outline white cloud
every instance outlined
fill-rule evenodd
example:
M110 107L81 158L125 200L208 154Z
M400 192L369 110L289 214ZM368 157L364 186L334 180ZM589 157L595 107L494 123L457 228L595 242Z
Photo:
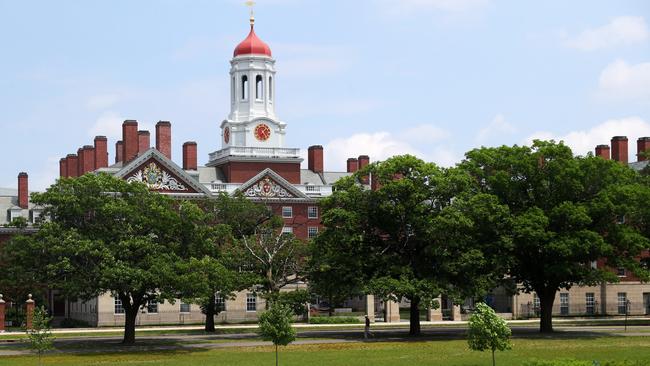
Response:
M596 28L588 29L573 37L565 37L564 44L565 46L585 51L590 51L594 50L645 42L650 36L650 32L644 18L640 16L620 16L612 19L607 25Z
M44 166L42 166L35 174L30 174L29 181L29 191L43 191L55 182L55 180L59 178L59 163L60 157L53 156L49 156Z
M89 136L94 136L101 135L106 136L109 138L120 139L122 134L122 124L125 119L118 114L119 113L108 111L99 116L93 125L88 132Z
M496 138L502 137L505 135L511 135L515 133L516 129L513 125L506 121L503 114L497 114L489 124L477 132L476 140L479 144L483 144L492 140Z
M598 86L600 96L610 99L641 99L646 101L650 100L650 62L635 64L631 65L623 60L618 60L608 65L600 74Z
M639 117L634 116L618 119L610 119L588 130L573 131L563 135L556 135L550 132L544 131L537 132L528 137L524 143L529 144L535 139L546 140L564 141L569 146L570 146L575 154L584 155L589 152L593 152L595 147L600 144L610 144L610 141L613 136L627 136L629 140L629 156L631 161L636 153L636 139L639 137L650 136L650 122L646 121Z

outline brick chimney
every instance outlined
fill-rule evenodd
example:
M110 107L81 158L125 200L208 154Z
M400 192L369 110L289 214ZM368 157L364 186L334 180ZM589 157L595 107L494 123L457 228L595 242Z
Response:
M619 162L623 164L628 164L628 140L626 136L614 136L611 141L611 151L612 159Z
M94 139L94 158L95 164L94 169L98 169L108 167L108 159L107 142L107 138L104 136L96 136Z
M83 171L84 165L84 158L85 156L83 152L83 147L80 147L77 151L77 155L78 159L76 176L78 177L82 176L85 172Z
M59 170L60 168L60 178L67 177L67 163L66 158L61 158L60 161Z
M159 121L156 125L156 149L169 159L171 160L171 123L168 121Z
M316 173L322 173L324 170L323 147L320 145L313 145L308 148L308 169Z
M648 152L649 149L650 151L650 137L639 137L637 141L637 161L643 161L648 160L648 158L644 156L640 155L644 152Z
M142 153L150 148L150 132L145 130L141 130L139 131L138 132L138 154Z
M356 158L348 158L347 161L347 172L349 173L353 173L357 171L359 166L358 159Z
M125 164L126 164L132 160L137 156L138 152L138 124L136 120L126 120L123 122L122 129L123 152L122 157Z
M608 145L600 144L602 145L597 145L595 149L595 155L600 157L606 160L610 160L610 149L609 145Z
M184 143L182 147L183 158L183 170L197 170L197 143L193 141L189 141Z
M29 195L28 190L28 174L25 172L20 172L18 175L18 206L24 209L28 208Z
M67 168L67 177L71 177L73 178L78 176L78 156L74 154L68 154L66 158Z
M361 170L368 166L370 162L370 159L368 155L360 155L358 158L358 169ZM369 182L369 178L368 176L364 176L362 177L361 178L361 183L366 184L370 183Z
M115 145L115 163L119 163L119 162L123 161L123 143L120 139L120 141L117 141Z

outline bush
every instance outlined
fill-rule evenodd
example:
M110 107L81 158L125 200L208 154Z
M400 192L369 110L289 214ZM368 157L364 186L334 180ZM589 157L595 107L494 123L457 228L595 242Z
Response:
M363 322L359 318L355 317L336 316L332 317L320 316L310 317L309 322L311 324L359 324Z
M89 323L86 322L86 321L75 319L70 318L66 318L61 321L60 326L62 328L81 328L90 327Z

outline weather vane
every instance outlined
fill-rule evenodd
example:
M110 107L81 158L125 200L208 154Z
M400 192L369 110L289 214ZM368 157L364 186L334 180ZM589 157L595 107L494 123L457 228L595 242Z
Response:
M251 0L247 0L245 3L246 6L249 7L250 11L250 16L251 26L254 22L254 7L256 3L255 1Z

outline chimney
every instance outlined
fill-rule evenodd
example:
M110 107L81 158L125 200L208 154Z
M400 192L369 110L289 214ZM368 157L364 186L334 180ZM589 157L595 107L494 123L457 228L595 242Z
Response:
M145 130L141 130L139 131L138 132L138 154L142 153L150 148L150 132Z
M347 161L347 172L349 173L353 173L357 171L359 166L357 158L348 158Z
M95 156L94 147L90 145L85 145L82 149L83 163L79 162L82 169L83 174L94 171L95 163Z
M370 162L370 159L368 155L360 155L358 158L358 170L361 170L368 166ZM368 184L369 182L369 178L368 176L365 176L361 177L361 183L364 184Z
M77 157L78 159L76 176L78 177L82 176L85 172L83 171L84 163L84 156L83 149L81 146L77 151Z
M117 141L115 145L115 163L118 163L123 161L123 143L120 139L120 141Z
M628 140L626 136L614 136L611 141L611 151L612 159L619 162L623 164L628 164Z
M189 141L184 143L182 147L183 158L183 170L197 170L197 143L193 141Z
M649 159L643 155L642 157L642 153L647 152L650 150L650 137L639 137L637 141L637 161L644 161Z
M125 164L131 161L137 156L138 152L138 124L136 120L126 120L123 122L122 129L123 153L122 156Z
M71 177L73 178L78 176L78 156L74 154L68 154L66 158L67 168L67 177Z
M171 160L171 123L168 121L159 121L156 125L156 149L169 159Z
M28 190L28 174L24 172L20 172L18 176L18 206L24 209L28 208L29 195Z
M313 145L308 148L308 169L316 173L321 173L324 171L323 154L323 147L320 145Z
M602 145L597 145L595 149L595 155L600 157L606 160L610 160L610 149L609 145L608 145L600 144Z
M63 178L68 176L67 173L67 163L66 158L61 158L59 167L60 169L60 178Z
M94 139L94 160L95 162L94 169L98 169L108 167L108 159L107 142L107 138L104 136L96 136Z

